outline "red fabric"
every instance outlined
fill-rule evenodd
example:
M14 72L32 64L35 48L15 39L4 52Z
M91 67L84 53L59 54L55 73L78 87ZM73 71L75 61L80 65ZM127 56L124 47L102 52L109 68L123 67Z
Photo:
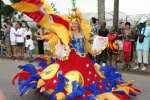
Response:
M74 71L72 70L78 71L82 74L84 81L84 86L90 85L94 82L98 81L102 79L97 73L94 68L94 64L93 64L91 59L88 57L82 57L78 56L74 50L73 50L70 55L68 60L66 61L57 61L57 63L61 65L61 69L59 70L62 70L63 75L64 74L70 71ZM88 80L89 78L89 82ZM87 67L88 66L90 67Z
M132 61L132 60L133 56L132 58L133 49L133 45L132 41L128 40L125 40L123 44L123 58L124 62L128 62Z
M62 71L63 76L64 75L69 72L72 71L77 71L81 73L83 77L84 82L84 86L87 86L93 84L93 83L102 79L97 73L94 68L94 64L93 64L91 59L88 57L82 57L78 56L74 50L70 53L69 59L65 61L57 61L56 64L57 62L60 66L59 70L57 71ZM56 88L56 85L58 81L57 75L55 75L52 79L48 80L43 80L45 81L45 85L44 86L46 90L52 89ZM87 90L86 95L89 95L90 93L90 91L88 91Z
M69 30L69 22L65 20L61 17L55 14L50 14L50 15L53 19L54 22L62 25L66 27L67 30Z
M22 12L24 13L31 18L36 22L38 22L36 23L40 22L44 15L42 12L38 11L34 12L29 12L31 13L27 12Z
M20 0L22 1L35 4L36 5L41 4L41 1L39 0Z
M107 35L109 43L107 48L110 54L111 53L118 53L118 47L115 42L117 38L117 37L116 33L110 32L112 33L110 33Z
M116 96L121 100L129 100L131 98L125 94L114 93L115 97Z
M27 80L30 76L31 78L31 74L29 72L23 71L18 72L15 76L14 76L12 80L12 84L15 85L15 82L17 79L22 80Z
M68 60L64 61L57 60L59 61L55 62L57 63L61 66L60 67L58 71L62 71L63 76L64 75L69 72L72 71L77 71L81 73L83 77L84 82L84 86L87 86L93 84L93 83L102 79L97 73L94 68L94 64L93 64L91 59L88 57L82 57L78 56L74 50L71 51L73 52L71 52ZM58 79L56 74L52 79L48 80L44 80L45 84L44 86L46 90L53 89L57 88L56 87L57 82L58 84ZM86 91L86 95L90 95L91 92L90 91ZM88 63L88 68L87 66ZM66 93L65 91L64 93Z
M107 35L109 42L114 42L117 38L117 37L116 33L111 33L113 32L110 33Z

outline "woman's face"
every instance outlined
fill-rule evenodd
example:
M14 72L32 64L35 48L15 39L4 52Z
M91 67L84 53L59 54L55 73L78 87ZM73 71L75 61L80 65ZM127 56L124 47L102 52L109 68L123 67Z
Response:
M21 27L19 23L16 23L16 28L20 28Z
M130 29L130 26L129 25L125 25L125 29Z
M74 31L79 30L79 23L77 21L73 21L75 22L72 22L72 30Z

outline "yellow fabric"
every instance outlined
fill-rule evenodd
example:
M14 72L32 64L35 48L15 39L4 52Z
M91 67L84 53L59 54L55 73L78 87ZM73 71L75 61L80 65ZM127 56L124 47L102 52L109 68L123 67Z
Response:
M46 90L46 93L50 94L55 90L52 89L48 89L50 90Z
M42 4L43 2L43 6L45 9L45 11L49 14L54 13L54 11L52 7L47 1L48 0L41 0Z
M69 31L62 25L56 23L52 23L54 24L50 24L52 25L50 26L52 30L53 29L56 33L57 35L65 45L68 45L70 40L69 35Z
M53 54L54 54L54 53L56 49L57 48L55 48L59 40L58 36L57 35L52 33L51 35L50 33L51 37L48 42L51 49L50 49Z
M53 64L49 66L40 73L41 78L44 79L49 79L53 78L56 74L59 68L59 65L57 64Z
M105 93L98 95L96 98L96 100L120 100L120 99L111 93Z
M60 40L66 45L68 45L68 44L70 40L69 36L69 32L63 25L56 23L50 22L50 20L48 16L44 16L40 22L39 21L39 25L40 25L49 30L53 32L54 33L56 33Z
M42 79L40 79L37 84L37 88L38 88L42 87L45 83Z
M11 6L12 7L15 9L19 10L17 11L26 12L34 12L39 10L38 6L31 3L28 3L26 2L21 1L17 3L13 3Z
M128 84L120 84L122 85L118 85L115 89L114 87L113 91L118 91L122 90L123 91L128 95L130 91L131 92L136 93L138 92L133 88L127 85L130 85Z
M83 85L84 84L84 80L82 74L80 72L76 71L71 71L67 73L66 72L65 77L70 81L66 84L65 89L68 93L71 93L72 91L72 83L73 81L77 81L80 85Z
M65 98L65 94L61 92L60 92L56 94L56 100L67 100Z
M96 63L94 66L95 69L98 74L101 78L105 78L104 74L99 71L99 70L101 66L100 65Z

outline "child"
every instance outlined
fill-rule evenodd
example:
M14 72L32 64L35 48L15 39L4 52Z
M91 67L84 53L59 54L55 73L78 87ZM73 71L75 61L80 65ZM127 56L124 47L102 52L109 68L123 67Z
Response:
M130 62L132 61L133 55L133 43L131 39L132 33L131 26L129 22L126 22L125 25L124 35L123 50L123 58L124 64L123 69L130 69L131 67Z
M26 41L25 46L26 46L29 57L33 58L32 57L34 48L35 48L33 41L34 40L32 40L30 35L27 35L26 37Z

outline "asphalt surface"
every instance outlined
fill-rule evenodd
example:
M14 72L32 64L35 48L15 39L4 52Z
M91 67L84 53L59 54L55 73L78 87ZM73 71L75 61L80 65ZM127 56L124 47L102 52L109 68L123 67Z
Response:
M34 95L33 93L27 94L22 97L20 97L18 96L19 92L18 93L17 87L12 86L11 83L12 76L17 72L17 68L16 67L17 65L27 63L23 61L14 60L2 59L0 57L0 88L4 93L7 99L8 100L50 100L47 97L39 96ZM135 86L139 87L142 91L142 93L133 99L131 100L150 100L150 75L133 74L129 73L123 73L123 76L125 80L133 80L131 79L135 80Z

